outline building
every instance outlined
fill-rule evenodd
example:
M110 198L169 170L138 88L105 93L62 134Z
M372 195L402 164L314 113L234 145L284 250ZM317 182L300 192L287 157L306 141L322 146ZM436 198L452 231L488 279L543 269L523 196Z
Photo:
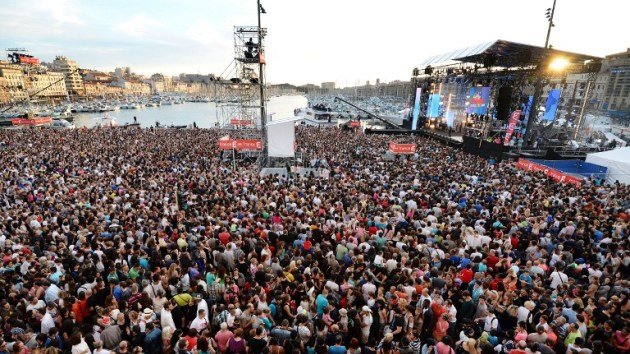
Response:
M24 76L22 69L19 65L7 63L9 62L0 61L0 104L4 104L27 99L27 93L25 89Z
M623 52L606 56L602 63L602 67L600 74L606 78L605 89L599 108L604 111L608 111L613 114L616 112L625 113L630 112L630 48Z
M122 91L122 95L147 95L151 94L151 86L146 83L136 79L123 79L117 77L116 80L112 81L111 86L119 87Z
M111 82L87 81L84 83L86 92L86 96L92 98L97 97L108 98L112 98L119 97L123 95L123 89L117 86L113 86L110 84Z
M312 84L308 84L297 87L297 89L300 93L301 92L308 94L313 93L321 93L321 89L318 85Z
M65 82L65 75L60 72L44 72L40 71L28 75L25 79L25 87L28 92L30 97L34 99L41 99L51 101L66 99L68 95Z
M335 90L335 82L322 82L321 85L321 89L323 90L327 90L331 91Z
M65 81L66 89L69 95L74 98L81 97L85 95L85 89L83 80L79 72L78 66L76 61L70 60L64 56L57 56L52 63L52 69L59 72L63 73L65 77Z
M114 72L114 75L118 78L125 78L131 76L132 74L130 67L123 67L121 68L116 68Z
M95 71L90 71L83 74L83 81L86 82L93 82L110 83L113 79L112 75L106 73Z

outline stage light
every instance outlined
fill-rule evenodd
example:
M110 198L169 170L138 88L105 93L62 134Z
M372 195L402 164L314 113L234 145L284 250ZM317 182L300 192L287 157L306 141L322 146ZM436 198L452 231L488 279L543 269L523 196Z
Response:
M561 71L566 68L569 64L569 61L565 58L560 57L555 59L549 64L549 69L556 71Z

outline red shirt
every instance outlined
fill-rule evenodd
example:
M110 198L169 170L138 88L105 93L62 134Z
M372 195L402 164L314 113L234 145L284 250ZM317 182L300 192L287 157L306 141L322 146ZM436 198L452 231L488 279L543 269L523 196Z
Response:
M227 232L223 232L218 235L219 239L223 246L225 246L229 243L230 239L230 234Z
M499 258L493 255L491 255L486 258L488 268L494 268L499 261Z
M471 269L465 268L460 271L460 279L461 279L463 283L470 283L472 279L473 275L473 271Z

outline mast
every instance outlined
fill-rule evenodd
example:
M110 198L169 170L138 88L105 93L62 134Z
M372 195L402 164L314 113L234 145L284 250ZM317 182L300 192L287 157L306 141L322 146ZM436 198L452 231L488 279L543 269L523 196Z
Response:
M267 121L265 94L264 60L263 39L263 31L261 25L261 14L263 10L260 4L260 0L257 0L258 33L258 47L259 51L258 55L259 71L260 102L261 138L263 151L262 152L260 167L263 168L268 166L268 152L267 129L266 125Z

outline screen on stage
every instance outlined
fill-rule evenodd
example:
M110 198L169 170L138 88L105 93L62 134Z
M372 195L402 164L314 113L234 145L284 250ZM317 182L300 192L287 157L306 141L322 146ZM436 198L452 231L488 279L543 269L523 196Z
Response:
M431 94L429 98L427 110L427 117L431 118L435 118L439 116L440 96L440 94Z
M490 87L471 87L469 93L469 103L466 111L468 114L472 114L483 115L487 114L487 107L489 99L490 91Z
M532 105L533 105L533 96L531 95L528 96L528 101L523 106L523 110L525 119L528 119Z
M295 121L291 119L292 120L278 121L273 121L267 124L268 150L269 157L294 157L295 147Z
M421 91L422 91L421 87L416 89L416 94L414 104L413 114L412 129L413 130L417 129L418 117L419 117L420 109Z
M543 120L548 121L552 121L554 120L559 101L561 92L560 89L554 89L550 90L548 96L545 107L545 112L543 116Z
M449 111L446 116L446 121L447 125L449 128L453 128L454 127L455 117L455 112Z

